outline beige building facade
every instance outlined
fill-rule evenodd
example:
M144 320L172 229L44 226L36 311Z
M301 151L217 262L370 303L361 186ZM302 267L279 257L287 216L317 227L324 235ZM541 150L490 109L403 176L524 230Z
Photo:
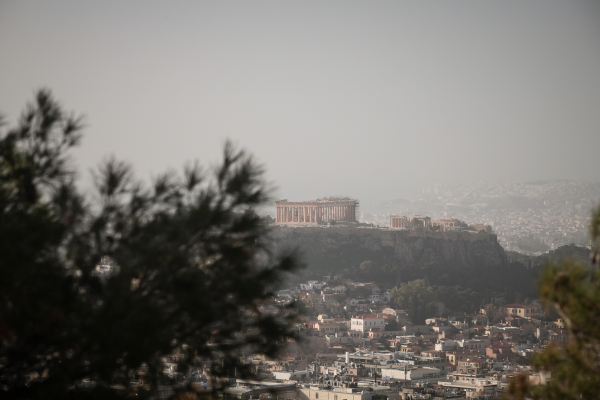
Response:
M524 318L539 318L542 316L542 312L539 307L535 305L513 304L510 304L502 306L502 311L504 311L507 315L523 317Z

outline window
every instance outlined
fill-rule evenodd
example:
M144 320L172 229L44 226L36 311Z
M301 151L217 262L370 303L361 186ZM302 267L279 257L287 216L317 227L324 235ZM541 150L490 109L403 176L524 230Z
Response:
M334 395L334 400L337 400L338 399L338 395L336 395L338 394Z
M315 393L315 398L318 399L319 397L319 393L317 393L319 392Z

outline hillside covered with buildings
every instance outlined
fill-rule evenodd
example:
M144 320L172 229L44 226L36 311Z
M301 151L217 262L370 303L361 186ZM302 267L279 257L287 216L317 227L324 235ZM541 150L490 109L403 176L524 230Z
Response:
M597 203L600 193L600 184L595 182L564 180L555 181L479 183L465 184L433 184L422 189L418 195L405 198L397 198L377 204L361 215L361 221L385 227L389 226L389 215L409 215L418 214L431 216L432 220L448 217L452 217L470 224L490 225L498 237L499 242L506 250L538 255L561 246L572 243L582 246L589 246L588 227L590 211Z

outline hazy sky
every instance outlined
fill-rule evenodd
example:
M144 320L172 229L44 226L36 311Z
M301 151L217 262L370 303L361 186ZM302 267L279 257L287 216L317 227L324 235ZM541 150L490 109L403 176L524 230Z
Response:
M415 189L436 182L560 179L600 180L600 2L545 1L272 1L164 2L0 1L0 108L12 125L36 88L49 87L67 109L85 114L88 125L83 143L75 157L84 172L110 153L131 162L142 178L196 158L205 164L218 161L223 142L229 137L256 156L267 167L268 177L278 188L277 197L297 201L338 194L356 197L365 205L380 200L406 196Z

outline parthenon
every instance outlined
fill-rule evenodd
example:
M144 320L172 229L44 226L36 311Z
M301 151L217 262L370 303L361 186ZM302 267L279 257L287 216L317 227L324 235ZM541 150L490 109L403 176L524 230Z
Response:
M356 214L358 210L358 200L347 197L327 197L315 200L299 202L289 202L287 199L276 201L276 222L283 224L318 224L327 223L333 221L357 221Z

